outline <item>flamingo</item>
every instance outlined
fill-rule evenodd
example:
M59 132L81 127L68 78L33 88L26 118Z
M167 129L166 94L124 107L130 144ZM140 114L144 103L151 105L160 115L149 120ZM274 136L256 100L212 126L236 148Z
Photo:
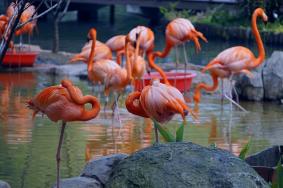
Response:
M131 41L136 43L137 45L135 46L139 46L141 50L140 51L142 52L137 52L143 56L145 54L147 55L148 59L149 66L159 72L160 74L163 78L166 84L169 84L169 82L166 76L166 75L162 69L154 63L154 59L153 62L150 58L150 54L152 54L154 47L154 35L153 31L149 28L144 26L137 26L128 33L129 37Z
M166 29L165 35L166 39L166 45L163 51L162 52L158 51L150 53L148 58L149 62L150 65L154 64L155 58L158 57L163 58L167 56L170 52L172 48L185 43L187 41L193 41L195 45L196 52L199 52L201 49L201 47L198 39L201 38L203 41L208 42L207 40L201 32L197 31L190 21L188 19L180 18L176 18L167 24ZM187 61L187 56L185 51L184 50L185 60L185 66L186 66L188 59ZM176 70L177 68L178 56L176 50ZM166 78L165 83L169 84Z
M211 71L217 70L227 72L225 77L229 77L230 82L232 82L232 78L234 74L243 73L250 77L252 76L251 70L257 67L262 63L265 58L265 53L264 46L257 27L257 17L261 17L264 22L268 22L268 18L262 8L257 8L253 13L252 17L251 22L252 31L255 37L259 53L257 58L248 48L242 46L238 46L229 48L223 51L207 65L203 68L202 73L208 70ZM195 94L195 101L198 102L198 91L202 88L208 91L207 88L199 86L199 88Z
M88 64L87 68L88 72L88 78L95 83L95 82L104 83L105 79L107 75L110 71L119 67L120 67L117 63L109 59L102 59L95 61L93 61L96 51L95 52L96 46L96 29L93 28L89 30L88 36L91 38L92 42L92 43L88 59L87 64Z
M93 58L91 58L95 61L103 59L107 59L111 60L112 59L112 55L111 51L108 46L101 42L96 40L95 43L95 54ZM81 61L87 64L89 55L90 55L92 43L92 41L88 41L83 47L80 53L75 55L71 58L69 62L72 63L77 61Z
M65 127L67 122L76 121L87 121L92 119L96 117L100 110L100 104L98 100L93 96L87 95L83 97L81 90L73 85L71 81L67 80L62 80L60 86L54 86L48 87L44 89L33 98L27 102L29 108L33 109L33 118L39 112L46 114L51 121L56 122L62 119L62 124L59 141L57 149L56 159L57 165L57 188L59 188L60 172L60 154L63 138ZM83 106L87 103L91 103L92 107L89 111Z
M159 79L153 79L150 86L145 86L141 92L137 91L130 93L127 97L125 103L126 107L129 112L142 117L148 118L152 118L158 122L163 123L167 122L171 120L175 114L180 114L184 120L189 111L193 116L192 110L188 108L186 104L183 96L179 90L172 86L165 84L160 83ZM158 138L156 134L156 140L158 143Z
M119 65L121 64L121 55L122 55L125 48L125 41L126 35L117 35L113 37L108 40L107 39L106 45L110 48L112 52L116 52L116 60Z
M126 69L119 66L116 68L111 70L107 75L105 79L105 94L108 95L111 89L115 91L121 91L130 83L132 79L132 75L131 66L128 48L129 38L130 37L126 37L125 39L126 41L126 45L125 49L126 53Z

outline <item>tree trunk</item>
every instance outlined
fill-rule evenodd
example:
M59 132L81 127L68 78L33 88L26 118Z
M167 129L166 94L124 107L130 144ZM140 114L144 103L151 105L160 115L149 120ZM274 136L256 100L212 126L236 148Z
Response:
M56 18L54 18L53 25L53 45L52 52L54 53L58 53L59 49L59 21L58 17Z

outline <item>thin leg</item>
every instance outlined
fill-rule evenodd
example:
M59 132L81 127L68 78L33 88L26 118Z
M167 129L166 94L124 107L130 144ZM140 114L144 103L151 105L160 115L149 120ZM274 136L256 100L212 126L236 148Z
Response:
M159 143L158 132L158 130L156 126L154 126L155 134L155 140L156 138L155 142L158 143Z
M249 111L246 110L240 105L231 98L225 94L224 93L225 98L227 98L231 103L232 104L233 104L242 110L242 111L247 112Z
M179 61L179 57L178 46L176 46L175 49L176 53L176 57L175 66L176 72L177 72ZM175 75L174 86L176 86L176 77Z
M114 115L115 112L116 107L117 109L117 116L119 123L120 128L122 124L120 116L119 107L118 102L120 95L119 93L116 99L115 97L115 103L112 105L115 107L112 107L113 113Z
M61 161L60 156L61 148L63 140L64 130L65 130L66 122L62 121L62 125L60 135L59 141L57 149L56 157L57 165L57 188L61 187L60 186L59 184L60 178L60 159Z
M239 97L236 89L233 83L232 89L233 87L233 91L234 93L236 98L236 102L239 103Z
M186 88L187 85L185 77L187 73L187 67L188 59L186 51L186 43L183 43L183 50L185 62L185 69L184 80L185 78L184 87L184 93L186 94L187 89Z
M109 100L109 96L106 96L105 98L103 110L104 110L104 113L106 113L106 108Z
M222 78L221 80L221 106L223 106L224 98L224 83Z

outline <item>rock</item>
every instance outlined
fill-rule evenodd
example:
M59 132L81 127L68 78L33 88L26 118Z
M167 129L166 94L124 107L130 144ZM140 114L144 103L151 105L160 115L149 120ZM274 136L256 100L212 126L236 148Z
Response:
M265 66L263 69L263 77L264 91L264 95L265 99L270 100L281 100L283 97L283 52L279 51L274 51L271 56L266 62Z
M235 188L250 187L269 187L269 185L246 163L227 151L215 148L207 148L191 143L182 143L177 143L159 144L139 151L128 157L119 163L114 169L109 180L106 184L105 188L125 188L129 187L156 188L179 187L177 188L198 187L223 187L227 188L231 187Z
M252 72L253 73L253 77L249 77L244 74L241 74L237 76L235 76L236 84L235 84L239 97L243 99L251 100L255 101L259 101L263 100L264 96L264 92L262 74L262 65Z
M113 168L114 167L122 160L126 158L129 155L123 154L113 154L115 155L111 155L103 157L98 159L92 160L86 164L86 165L81 174L82 175L80 176L93 178L99 181L100 183L105 184L108 180L111 172Z
M60 188L102 188L103 186L96 180L91 178L83 177L73 177L71 178L61 179L60 184ZM52 187L55 188L56 188L56 184Z
M11 188L9 184L7 182L0 180L0 188Z

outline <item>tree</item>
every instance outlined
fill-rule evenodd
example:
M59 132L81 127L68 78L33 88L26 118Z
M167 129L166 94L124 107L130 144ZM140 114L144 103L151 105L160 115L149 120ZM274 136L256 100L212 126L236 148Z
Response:
M17 30L19 30L27 24L49 13L50 11L57 10L59 11L58 16L58 17L62 17L60 13L61 8L60 8L63 4L64 1L68 1L69 6L70 0L58 0L57 3L54 3L54 0L41 0L37 6L35 8L35 12L29 18L29 19L23 22L20 22L21 17L24 11L29 8L32 4L32 0L18 0L14 2L14 10L13 14L8 17L9 16L6 16L7 18L4 30L1 37L0 48L0 63L2 64L3 59L6 53L13 36ZM38 11L39 9L44 3L48 5L44 11L40 13ZM68 6L65 6L64 10L66 13ZM59 39L59 34L58 37Z

